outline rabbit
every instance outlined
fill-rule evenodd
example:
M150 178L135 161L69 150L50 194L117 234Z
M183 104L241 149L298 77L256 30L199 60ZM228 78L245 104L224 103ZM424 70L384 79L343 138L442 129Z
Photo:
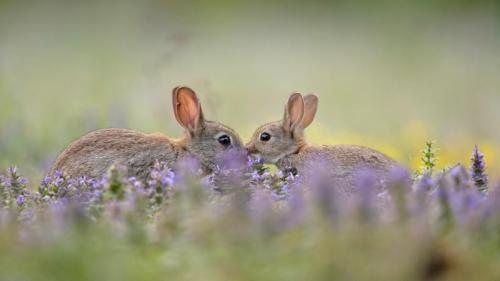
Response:
M169 167L174 167L180 160L193 158L197 160L203 172L208 175L215 167L214 163L218 155L230 151L246 151L239 136L233 129L216 122L205 120L200 103L195 92L187 87L175 87L172 92L172 98L174 113L177 122L186 130L183 138L177 140L158 133L152 134L147 134L127 129L116 128L100 129L87 134L70 144L59 156L52 167L51 172L60 171L66 177L72 178L82 176L97 178L103 177L112 164L120 164L127 167L129 176L134 176L143 180L147 178L150 170L156 161L166 162Z
M290 96L285 108L285 113L282 120L268 123L258 128L253 135L250 142L246 146L249 153L259 155L265 163L274 164L281 170L296 173L312 179L319 177L318 173L322 171L327 174L329 183L348 193L356 193L358 189L358 183L362 172L368 170L376 175L377 188L380 192L384 190L384 184L394 169L401 166L394 160L380 152L366 147L351 145L310 145L305 142L304 130L313 122L318 106L318 97L314 94L303 96L299 93L295 93Z

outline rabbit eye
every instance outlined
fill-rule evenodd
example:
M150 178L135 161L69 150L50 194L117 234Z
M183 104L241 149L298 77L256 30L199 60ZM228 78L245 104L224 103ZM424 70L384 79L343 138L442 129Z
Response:
M231 143L231 138L227 135L223 135L219 137L218 136L218 141L221 145L226 146L230 145Z
M262 133L260 136L260 140L264 142L266 142L270 140L271 138L270 134L266 132Z

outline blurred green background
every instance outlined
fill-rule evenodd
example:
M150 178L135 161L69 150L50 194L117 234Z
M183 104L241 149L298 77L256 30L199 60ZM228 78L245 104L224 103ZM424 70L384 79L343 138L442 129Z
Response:
M180 136L181 130L173 118L170 101L170 91L175 85L184 84L193 87L199 94L207 118L220 121L238 130L246 141L258 125L281 117L284 103L291 91L316 92L320 97L320 107L316 122L308 130L311 143L357 143L373 146L416 168L425 139L435 139L440 149L441 165L468 162L473 144L479 143L484 150L491 174L500 174L500 42L500 5L498 1L182 1L4 1L0 3L0 167L17 164L23 173L37 180L50 166L51 162L70 141L91 130L104 127L127 127L146 132L162 132L170 136Z

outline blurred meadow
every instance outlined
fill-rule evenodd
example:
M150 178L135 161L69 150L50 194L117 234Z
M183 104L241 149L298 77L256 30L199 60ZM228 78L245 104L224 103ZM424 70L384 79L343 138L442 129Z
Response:
M0 1L0 280L378 280L499 280L500 242L500 69L500 2L491 0L271 1L164 1L160 0L82 1ZM74 139L97 128L122 127L180 137L182 132L172 113L171 88L183 84L194 88L201 99L205 116L235 128L247 142L255 129L262 124L282 118L285 101L291 92L316 93L320 96L319 112L306 133L310 142L320 144L356 143L379 149L415 170L424 162L422 173L414 177L402 168L391 171L386 190L376 194L377 177L368 171L359 173L356 195L343 197L336 184L316 169L310 186L305 176L269 169L259 158L251 158L239 168L215 169L211 175L200 175L194 163L175 171L157 161L145 182L127 175L126 167L113 166L103 178L66 178L60 172L44 177L57 155ZM469 169L475 144L473 166Z
M316 92L320 97L320 108L315 123L308 130L308 139L314 143L351 143L367 145L381 150L416 169L420 160L420 152L426 140L435 140L439 151L439 167L460 162L468 165L473 145L480 144L492 175L500 175L500 30L499 1L258 1L11 1L1 0L0 5L0 167L17 164L28 177L38 182L58 154L73 140L91 130L106 127L125 127L147 132L160 132L179 137L182 133L171 112L170 91L175 85L184 84L193 87L199 94L207 118L220 121L236 129L247 142L256 126L282 117L285 100L292 91Z

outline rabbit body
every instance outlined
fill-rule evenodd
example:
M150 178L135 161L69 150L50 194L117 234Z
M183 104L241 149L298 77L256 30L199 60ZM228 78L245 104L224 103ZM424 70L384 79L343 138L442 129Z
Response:
M186 87L177 87L172 92L173 99L174 113L178 123L187 130L183 139L175 140L161 134L147 134L127 129L112 128L93 131L76 140L67 147L56 160L50 172L61 171L65 177L72 177L85 176L95 178L103 177L111 165L118 164L126 166L129 176L134 176L142 180L147 179L151 169L156 161L166 162L168 166L174 168L181 160L186 158L195 159L205 173L210 173L215 166L215 162L218 156L226 152L235 150L244 151L239 135L232 129L219 123L204 119L199 102L194 91Z
M167 137L160 134L146 134L127 129L113 128L102 129L91 132L85 135L69 145L57 159L52 169L52 172L61 171L64 175L69 177L86 176L94 178L99 177L105 174L111 165L116 164L125 165L128 169L129 174L141 178L145 178L148 172L156 161L167 162L169 166L174 164L181 158L189 153L181 145Z
M351 145L308 145L305 140L304 130L313 122L317 109L318 97L314 95L308 95L304 97L298 93L291 95L285 108L285 113L282 120L265 124L256 130L251 140L246 146L249 153L260 155L266 163L276 164L281 170L298 172L307 181L315 181L319 178L325 176L329 184L348 193L352 193L358 191L358 182L363 172L368 172L376 178L378 190L382 190L387 179L396 167L400 167L398 163L382 153L366 147Z
M360 177L360 173L366 171L376 177L377 183L377 188L381 191L390 174L399 164L389 157L382 153L367 147L352 145L304 145L297 153L286 156L275 163L280 170L288 171L292 171L310 178L320 176L326 176L340 189L344 192L351 193L356 192Z

